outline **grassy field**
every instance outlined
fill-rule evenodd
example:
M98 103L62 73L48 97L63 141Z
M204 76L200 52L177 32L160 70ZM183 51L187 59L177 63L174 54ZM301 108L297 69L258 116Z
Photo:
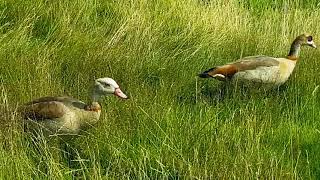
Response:
M318 89L320 82L320 68L319 51L309 48L302 48L300 59L294 73L286 84L278 90L258 93L249 93L239 90L227 90L221 98L222 83L211 79L199 79L196 75L205 69L246 56L262 54L278 57L285 57L294 38L305 32L312 34L316 44L320 46L320 4L315 0L306 1L298 0L261 1L253 0L231 1L169 0L160 1L150 0L129 1L95 0L52 1L48 0L8 0L0 2L0 145L0 179L72 179L72 177L90 179L124 179L131 178L144 179L148 178L229 179L235 178L246 179L262 178L293 179L320 179L320 95ZM67 95L87 101L93 80L100 77L113 77L131 98L125 102L109 96L102 102L103 110L100 122L93 128L75 138L69 148L71 155L59 152L64 148L51 146L48 140L34 142L23 133L21 118L15 113L18 106L34 98L50 95Z

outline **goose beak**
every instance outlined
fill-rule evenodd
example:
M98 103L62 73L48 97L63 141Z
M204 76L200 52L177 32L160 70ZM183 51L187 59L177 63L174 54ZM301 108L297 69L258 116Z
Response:
M123 99L127 99L128 98L127 95L126 95L122 92L120 88L116 88L114 94L115 95Z

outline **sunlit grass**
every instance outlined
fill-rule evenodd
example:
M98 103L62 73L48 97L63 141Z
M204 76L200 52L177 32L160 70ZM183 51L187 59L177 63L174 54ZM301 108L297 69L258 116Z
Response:
M280 1L276 4L268 1L196 1L99 1L12 1L0 2L0 117L1 121L0 174L1 179L29 179L85 177L90 179L147 178L225 178L308 178L317 179L320 175L320 149L318 141L320 137L319 78L319 50L302 48L300 59L294 73L283 87L272 92L250 93L236 89L224 89L222 83L214 80L199 79L195 76L205 69L246 56L262 54L278 57L286 57L291 42L298 35L309 31L319 46L320 12L316 1ZM131 98L126 102L109 96L102 102L103 110L101 119L96 126L66 144L47 139L35 140L24 134L21 120L17 113L17 106L34 98L50 95L69 95L84 101L89 100L89 91L95 78L108 76L114 78Z

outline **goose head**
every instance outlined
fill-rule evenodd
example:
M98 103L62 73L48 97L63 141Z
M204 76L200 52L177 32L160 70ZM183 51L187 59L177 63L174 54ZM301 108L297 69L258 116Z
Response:
M314 42L313 39L314 38L310 35L305 33L306 34L303 34L297 37L296 39L299 43L300 42L301 45L305 45L309 46L313 48L317 48L317 47Z
M123 99L127 99L128 98L122 91L116 81L111 78L106 77L104 78L100 78L95 80L94 88L93 93L93 100L96 101L102 96L113 95L117 96Z

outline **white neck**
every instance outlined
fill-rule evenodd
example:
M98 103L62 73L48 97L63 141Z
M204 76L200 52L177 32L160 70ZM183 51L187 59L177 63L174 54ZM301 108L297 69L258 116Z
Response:
M97 102L101 99L101 95L97 94L98 93L93 93L91 97L91 98L93 102Z

